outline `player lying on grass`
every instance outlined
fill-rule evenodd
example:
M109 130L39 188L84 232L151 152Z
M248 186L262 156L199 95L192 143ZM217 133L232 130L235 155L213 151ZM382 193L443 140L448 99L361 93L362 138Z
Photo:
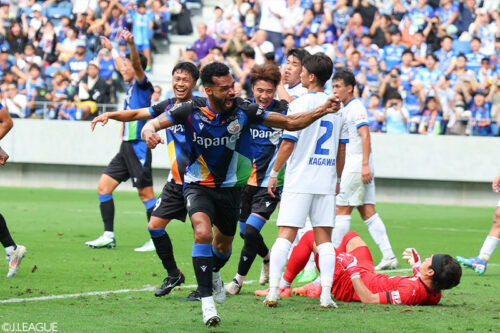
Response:
M11 277L17 273L17 271L26 251L25 247L21 245L17 245L13 240L7 227L6 222L2 214L0 214L0 243L4 246L7 256L7 260L9 264L9 269L7 277ZM0 104L0 140L10 131L13 126L12 120L8 112L7 108ZM0 147L0 165L5 165L9 157L7 153Z
M418 253L415 249L409 248L404 251L403 257L412 267L414 276L390 276L383 274L375 273L373 260L370 252L366 244L357 232L351 231L344 236L340 245L336 250L338 254L336 261L335 277L331 292L337 300L346 302L357 301L375 304L435 305L439 303L443 290L452 288L459 284L462 271L460 266L451 256L443 254L435 254L427 258L422 263ZM292 253L283 277L284 281L292 281L308 260L311 251L315 253L318 259L312 231L303 236L303 237ZM321 286L313 282L302 287L293 289L294 294L311 297L318 297L321 293ZM289 286L287 290L281 290L280 297L291 297ZM264 291L256 291L255 295L262 295Z
M485 240L481 248L477 257L471 257L467 259L461 256L457 256L457 260L463 265L472 269L476 272L480 274L484 274L486 270L487 264L488 261L495 250L500 243L500 199L497 204L497 208L493 220L493 224L488 235ZM492 183L492 188L493 192L498 193L500 192L500 172L495 178Z
M148 230L151 235L156 251L162 263L168 274L163 283L155 292L155 296L163 296L169 293L175 287L185 282L185 278L178 268L174 256L172 243L165 227L173 218L184 222L187 214L185 206L182 187L183 188L184 170L188 162L188 153L185 141L184 125L178 125L166 130L168 148L170 163L172 167L166 184L152 212L148 225ZM139 109L103 113L94 119L91 124L92 131L98 122L102 122L103 127L111 119L123 122L138 121L151 119L169 110L179 103L187 102L193 99L193 90L199 77L199 72L194 64L187 62L176 64L172 71L172 87L175 97L161 102L153 106Z

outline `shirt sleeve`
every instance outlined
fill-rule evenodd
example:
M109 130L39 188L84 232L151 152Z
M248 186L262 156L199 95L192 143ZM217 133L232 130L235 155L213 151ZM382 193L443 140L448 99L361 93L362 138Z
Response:
M193 103L191 100L190 102L182 103L178 104L166 112L165 114L170 121L175 124L184 124L189 116L193 110Z
M405 281L400 284L393 290L378 293L379 299L380 304L385 304L402 305L400 304L409 305L418 305L420 297L418 294L420 290L416 286L412 284L407 281Z
M368 120L368 118L366 110L364 107L360 107L355 109L356 110L354 114L353 113L354 118L354 122L356 126L357 130L358 129L362 126L366 125L367 126L369 125Z
M148 90L153 89L153 87L151 83L148 79L146 75L144 75L144 77L143 81L139 82L140 81L136 81L136 83L135 83L138 88L142 90Z
M341 131L339 139L340 144L341 143L349 143L349 132L347 122L347 120L343 114L342 120L343 118L342 124Z
M149 107L149 111L151 115L151 116L156 117L158 116L167 110L168 106L172 103L171 102L170 98L159 103Z
M248 119L248 124L255 123L262 123L266 118L269 113L261 106L255 103L252 103L243 109Z

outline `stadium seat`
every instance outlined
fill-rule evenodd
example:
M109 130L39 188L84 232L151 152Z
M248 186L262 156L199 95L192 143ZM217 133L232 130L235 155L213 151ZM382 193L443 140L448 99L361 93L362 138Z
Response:
M452 45L452 49L458 54L462 53L466 54L470 52L471 52L470 43L470 41L466 41L454 40Z
M64 16L68 16L68 18L71 14L72 9L67 7L52 7L48 9L48 11L47 16L51 19L59 19Z

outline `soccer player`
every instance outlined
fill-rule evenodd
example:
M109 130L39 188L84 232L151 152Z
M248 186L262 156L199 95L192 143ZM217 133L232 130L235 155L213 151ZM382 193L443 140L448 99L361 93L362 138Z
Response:
M394 269L398 267L398 262L391 247L385 226L375 209L375 183L373 177L373 163L371 149L371 142L366 109L362 102L353 96L356 83L355 76L348 70L337 70L333 77L333 93L344 104L343 108L349 131L349 143L346 148L346 158L340 186L340 192L337 197L335 229L333 233L333 241L337 246L350 228L352 209L357 208L368 229L370 234L380 249L383 255L382 261L374 268L378 270L385 269Z
M173 218L184 222L187 213L182 192L184 174L183 171L187 165L188 159L188 153L185 141L184 125L177 125L166 130L169 155L171 170L168 176L168 180L153 210L149 221L148 228L157 253L168 274L163 283L155 292L155 296L159 297L169 294L172 289L185 282L185 278L178 268L174 256L172 243L168 234L165 229L167 225ZM151 119L167 111L179 103L187 102L193 99L193 91L199 76L199 72L195 65L189 62L182 62L173 67L172 74L172 86L175 97L161 102L153 106L136 110L127 110L105 113L95 118L92 122L92 130L99 121L104 125L111 119L126 122Z
M0 241L5 249L9 265L9 269L7 275L8 278L14 276L17 272L26 252L25 246L16 244L13 240L7 227L6 222L2 214L0 214ZM13 126L13 122L8 112L7 108L0 104L0 140L10 131ZM9 156L0 146L0 165L5 165L9 157Z
M391 276L375 273L373 259L367 246L358 233L351 231L345 235L336 251L339 254L335 262L336 266L333 285L331 291L335 299L346 302L359 301L366 303L379 304L432 305L438 304L441 298L441 291L452 288L459 284L462 271L460 266L451 256L443 254L435 254L421 262L418 252L413 248L406 249L403 253L403 257L412 267L414 276ZM302 269L311 252L317 253L313 232L308 232L301 240L299 244L295 249L288 263L284 278L289 281L293 281L294 276ZM303 296L318 297L320 293L320 287L313 282L300 288L294 288L293 293Z
M297 130L304 128L325 114L336 112L339 107L337 100L333 97L324 101L324 104L313 110L292 116L285 116L276 112L268 112L258 105L235 97L234 81L227 66L221 63L215 62L205 66L201 72L201 80L208 98L204 101L196 100L180 104L144 125L142 136L151 149L164 142L156 131L176 125L185 125L186 130L185 134L189 161L184 174L186 206L194 229L193 263L202 305L203 321L208 326L217 326L220 322L214 301L221 303L225 301L225 292L219 272L229 258L239 215L241 190L238 186L246 184L252 168L251 163L253 157L250 150L251 136L248 125L259 122L265 126Z
M487 263L497 247L500 243L500 199L493 219L493 225L481 248L477 257L471 257L467 259L461 256L457 256L457 260L463 265L472 269L476 272L480 274L484 274L487 267ZM492 183L492 188L493 192L498 193L500 192L500 172L494 179Z
M234 295L240 292L243 282L257 254L262 257L263 261L259 283L264 284L268 282L269 274L269 263L270 253L260 233L266 222L274 211L280 199L280 195L283 178L281 174L275 198L268 194L267 187L270 172L278 150L281 140L282 131L259 124L252 124L249 129L252 137L251 148L253 159L253 166L252 173L242 193L240 219L240 233L244 240L244 246L241 252L237 273L231 282L225 286L226 292ZM268 111L286 114L289 103L284 100L279 101L272 98L276 95L276 88L282 78L278 66L268 64L254 66L250 73L250 81L254 97L254 101Z
M297 230L303 227L308 215L312 223L319 254L320 276L323 289L320 300L321 307L337 307L330 295L334 270L335 251L331 239L331 233L335 220L335 200L337 175L341 177L345 155L345 145L348 140L347 127L342 113L327 115L302 131L284 133L282 142L268 182L269 193L273 196L276 189L278 173L286 162L285 179L277 223L278 227L278 236L271 250L269 291L264 303L269 307L277 307L279 293L290 293L290 285L280 279L287 259L287 255L297 234ZM289 114L293 115L303 110L311 110L323 104L328 98L323 87L332 74L333 63L323 52L305 58L301 75L302 85L308 89L308 93L289 104Z
M124 123L122 142L118 153L112 160L101 176L98 186L101 216L104 223L104 234L95 240L84 243L91 248L114 248L116 244L114 232L114 209L113 192L119 184L131 178L133 186L137 188L139 196L146 209L148 222L152 211L156 203L152 185L151 153L146 144L139 136L146 121L133 121ZM144 72L146 65L146 60L136 49L133 36L131 32L124 30L120 36L129 44L130 52L126 59L122 59L107 38L102 35L101 40L103 47L111 51L114 61L124 80L129 83L124 104L124 110L141 109L150 105L153 87Z
M277 87L277 93L280 100L284 100L291 102L295 99L307 93L307 89L303 87L300 79L304 58L310 55L309 52L303 49L295 48L287 51L287 59L284 68L284 72L282 76L282 80Z

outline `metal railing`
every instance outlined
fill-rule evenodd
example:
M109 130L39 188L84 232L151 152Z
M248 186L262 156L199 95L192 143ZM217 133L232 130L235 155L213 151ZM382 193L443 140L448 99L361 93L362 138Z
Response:
M63 102L39 101L34 101L34 110L30 117L36 118L49 119L57 119L57 114L56 109L64 104ZM96 114L100 114L111 111L120 110L121 108L119 104L97 104L98 109ZM72 102L73 105L77 104L77 102Z

